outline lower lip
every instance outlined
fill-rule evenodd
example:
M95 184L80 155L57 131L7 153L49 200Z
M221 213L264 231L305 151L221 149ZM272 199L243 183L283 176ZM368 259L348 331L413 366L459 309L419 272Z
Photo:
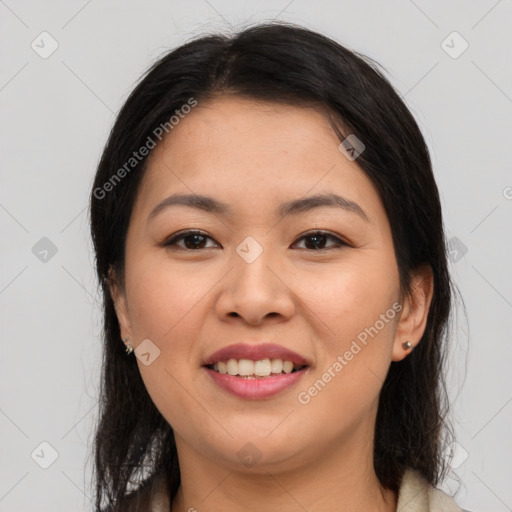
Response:
M247 399L261 399L273 396L290 387L297 383L307 370L307 367L292 373L269 377L248 379L220 373L209 368L203 367L218 386L235 396Z

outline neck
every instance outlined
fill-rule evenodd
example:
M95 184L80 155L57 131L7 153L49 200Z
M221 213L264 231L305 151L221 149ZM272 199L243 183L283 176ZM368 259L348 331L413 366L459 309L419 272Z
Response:
M283 512L296 512L303 509L312 512L342 511L347 512L396 512L397 496L393 491L382 488L373 468L373 443L359 443L354 439L337 446L330 446L323 455L286 469L256 463L252 468L241 470L229 468L202 456L175 433L180 462L181 484L172 505L172 512L201 512L221 510L225 512L276 510ZM361 453L361 446L365 447L365 453Z

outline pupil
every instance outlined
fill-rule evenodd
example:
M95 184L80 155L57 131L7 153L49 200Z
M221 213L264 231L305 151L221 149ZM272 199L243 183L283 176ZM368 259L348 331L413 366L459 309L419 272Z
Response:
M195 243L190 244L186 242L187 249L188 248L198 248L199 245L203 241L205 241L201 239L204 239L204 236L199 234L192 234L194 235L190 235L185 239L188 241L193 238L196 241L194 242L199 242L199 244L195 244Z
M317 246L321 245L320 249L321 247L322 249L324 244L320 241L320 243L318 239L323 239L323 242L325 242L325 236L323 235L314 235L309 237L310 240L315 240L317 241L313 243L314 248L318 248L320 247Z

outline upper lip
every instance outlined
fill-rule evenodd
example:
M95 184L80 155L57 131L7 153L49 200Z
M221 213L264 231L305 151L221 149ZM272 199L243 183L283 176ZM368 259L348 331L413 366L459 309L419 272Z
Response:
M271 359L279 359L290 361L297 365L310 365L309 361L304 357L291 350L279 345L272 343L249 344L247 343L238 343L224 347L208 356L204 361L204 365L210 365L222 361L226 361L230 359L248 359L256 361L268 358Z

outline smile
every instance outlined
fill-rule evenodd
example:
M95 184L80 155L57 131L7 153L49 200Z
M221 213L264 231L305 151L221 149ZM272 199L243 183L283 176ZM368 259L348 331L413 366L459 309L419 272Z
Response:
M255 361L248 359L236 359L232 358L225 361L220 361L203 366L216 385L235 396L247 399L261 399L273 396L285 390L297 382L307 370L308 366L294 363L288 360L266 358Z
M271 359L268 358L255 361L243 358L237 360L233 358L226 361L219 361L213 364L206 366L209 368L221 374L226 374L248 379L258 379L293 373L302 369L306 365L295 364L291 361L277 358Z

